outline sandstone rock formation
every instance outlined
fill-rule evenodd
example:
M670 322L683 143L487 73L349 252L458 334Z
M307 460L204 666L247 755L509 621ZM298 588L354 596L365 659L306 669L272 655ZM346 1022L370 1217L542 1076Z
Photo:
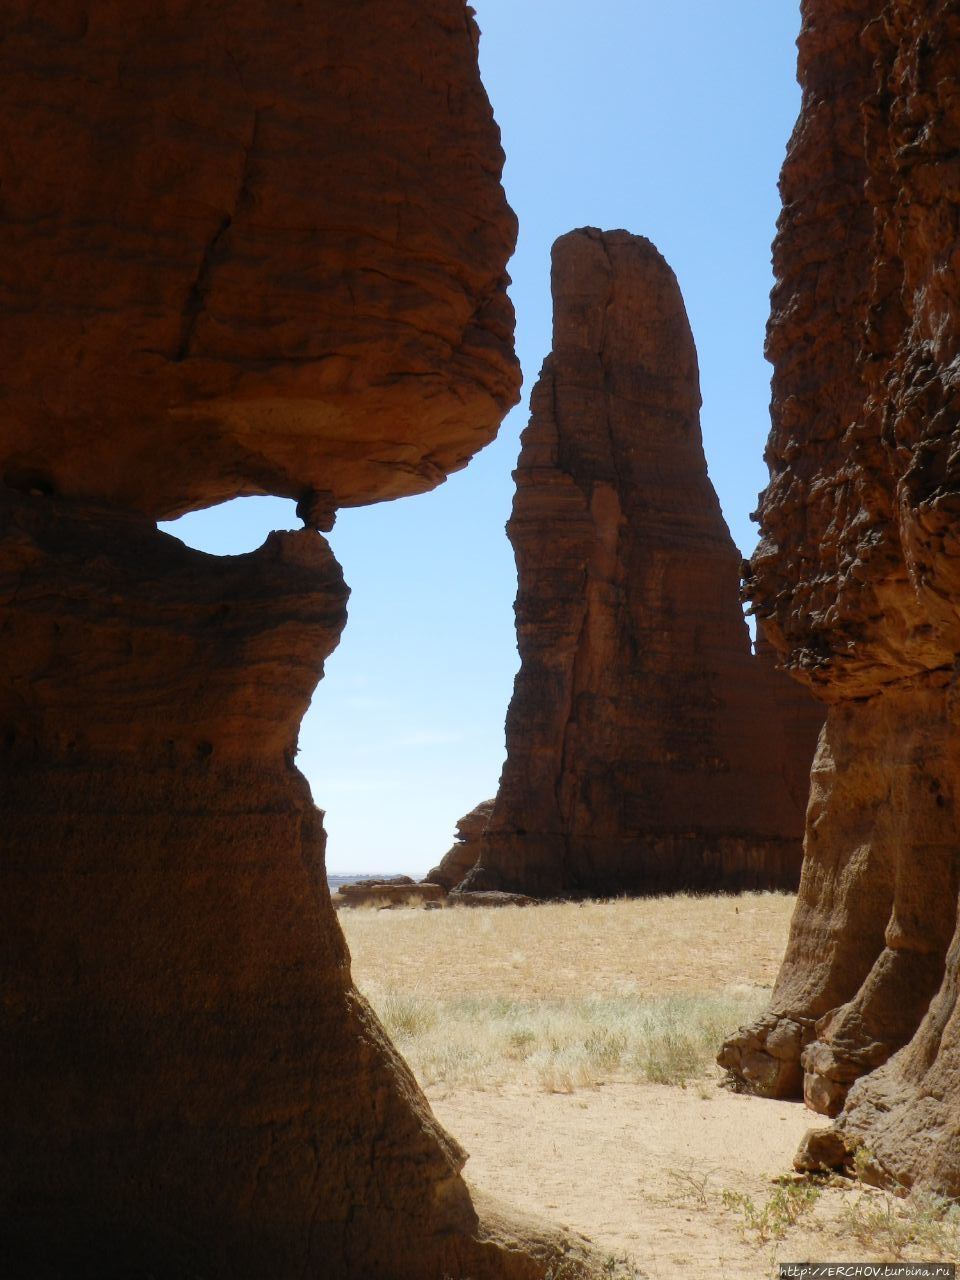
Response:
M456 888L448 896L448 905L456 907L483 908L522 907L539 905L543 900L523 894L498 890L473 890Z
M461 0L337 5L267 0L164 6L106 0L38 6L29 0L5 4L0 108L11 144L0 158L4 268L0 289L0 456L4 483L138 510L160 519L245 492L301 497L311 486L348 505L430 489L490 440L518 385L504 270L516 233L498 182L499 139L476 70L477 27Z
M957 801L960 752L955 656L960 650L960 578L956 531L960 500L960 270L956 149L960 133L960 11L944 0L920 7L903 0L804 0L799 66L804 101L783 172L769 351L774 366L771 480L760 507L762 535L748 586L767 634L793 673L812 686L830 708L814 768L803 877L788 948L767 1018L732 1038L720 1057L747 1085L782 1097L803 1089L810 1106L839 1118L834 1129L810 1141L798 1161L844 1162L862 1144L879 1179L960 1195L960 1048Z
M478 860L481 839L493 812L494 800L485 800L457 821L455 842L437 867L431 869L424 878L425 882L437 884L449 891L461 883Z
M438 905L446 898L446 892L441 885L425 882L419 883L406 876L392 878L388 881L373 880L342 885L332 897L334 909L361 907L374 907L381 909L404 906ZM395 880L407 883L389 882Z
M708 477L699 428L700 396L695 348L675 277L650 242L625 232L584 229L558 239L553 251L554 344L531 399L531 422L523 434L513 511L508 527L520 574L516 613L521 664L507 718L507 755L493 812L482 840L479 866L466 877L467 889L499 888L543 895L796 885L810 762L823 714L813 699L776 671L769 649L754 655L739 603L740 561Z
M466 1153L438 1127L419 1089L350 980L349 958L324 883L322 818L293 762L299 721L345 619L346 587L325 540L312 529L273 536L254 554L217 560L156 531L152 519L245 492L294 494L309 526L327 527L333 507L429 488L492 436L517 387L503 274L515 227L498 182L502 153L476 68L476 28L460 0L371 0L351 6L281 0L37 5L15 0L5 8L0 85L8 144L1 152L0 494L0 895L4 904L0 1252L9 1279L191 1277L195 1280L399 1280L453 1276L540 1278L559 1256L557 1240L532 1231L520 1244L493 1215L480 1220L460 1173Z

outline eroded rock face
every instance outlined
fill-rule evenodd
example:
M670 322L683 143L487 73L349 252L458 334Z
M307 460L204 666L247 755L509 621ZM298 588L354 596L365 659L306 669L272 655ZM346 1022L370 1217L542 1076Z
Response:
M813 768L803 877L787 952L773 995L769 1015L728 1044L720 1060L758 1091L780 1097L804 1094L815 1110L836 1115L853 1080L880 1064L909 1039L943 978L944 956L954 928L958 879L951 774L956 762L950 734L945 734L945 682L892 689L882 698L831 705Z
M857 1144L867 1147L878 1177L956 1195L960 1190L957 975L957 780L960 775L955 667L960 638L956 513L960 508L960 258L957 253L956 147L960 134L960 13L948 2L919 7L902 0L805 0L799 64L804 103L785 163L769 348L774 365L771 482L761 505L762 538L748 586L765 628L787 665L831 705L814 772L803 877L788 950L767 1019L730 1040L721 1058L747 1081L782 1096L803 1087L809 1105L839 1117L836 1128L810 1141L798 1159L843 1162ZM791 1046L785 1055L766 1051L770 1035Z
M431 869L425 878L426 882L437 884L449 891L461 883L478 860L481 839L494 809L494 800L485 800L457 821L456 828L456 840L437 866Z
M514 1231L486 1207L481 1220L459 1173L466 1154L436 1123L419 1089L350 980L349 957L325 887L323 819L293 763L300 719L345 620L346 587L323 537L334 507L429 488L492 435L518 388L502 282L514 226L498 183L501 150L476 69L476 30L461 2L270 3L31 5L15 2L5 10L0 91L11 146L3 152L0 423L0 897L4 900L0 1253L10 1280L141 1280L158 1275L196 1280L432 1280L441 1275L538 1280L561 1264L562 1241L533 1227ZM222 560L189 550L154 527L149 518L260 490L298 496L306 530L272 535L257 553Z
M560 238L553 250L554 346L531 398L531 420L522 437L515 502L508 529L518 564L517 630L521 664L507 718L507 758L492 816L482 839L479 866L466 877L468 888L499 888L536 894L646 892L680 888L735 888L796 885L808 773L822 714L813 700L776 670L769 649L754 657L738 599L740 561L706 472L699 425L700 398L696 354L676 279L650 242L626 233L584 229Z
M476 70L477 28L462 0L336 5L270 0L153 6L116 0L38 7L30 0L5 5L0 107L11 143L0 158L4 271L0 291L0 479L9 485L116 505L164 518L245 492L301 497L308 488L332 491L339 506L430 490L490 439L518 389L505 270L516 228L500 187L500 138Z

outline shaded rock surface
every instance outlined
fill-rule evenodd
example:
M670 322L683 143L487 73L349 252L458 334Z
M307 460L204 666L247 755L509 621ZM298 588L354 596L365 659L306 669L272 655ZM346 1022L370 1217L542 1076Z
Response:
M0 424L0 879L4 1021L0 1033L0 1254L9 1280L145 1280L153 1275L208 1280L431 1280L442 1275L539 1280L582 1245L475 1207L460 1174L467 1153L437 1125L419 1088L356 989L325 881L323 820L293 762L300 719L345 620L346 587L324 538L334 506L427 489L493 435L517 388L503 275L515 228L499 185L500 144L476 70L476 27L456 0L332 3L29 4L16 0L5 8L0 89L10 146L3 150ZM273 535L251 555L215 559L158 532L149 518L261 490L298 497L307 530Z
M5 266L0 290L0 479L10 485L114 504L164 518L244 492L300 497L313 488L342 506L429 490L489 441L519 388L504 267L515 240L515 220L500 188L500 138L476 70L477 27L461 0L301 4L298 0L251 0L158 6L114 0L38 7L30 0L5 4L0 106L12 144L0 156L0 228Z
M344 889L367 887L393 887L410 886L416 883L413 878L404 874L391 875L393 876L380 877L376 876L364 877L349 884L342 885Z
M527 895L497 890L478 889L474 890L456 889L448 895L448 903L453 906L474 907L521 907L535 905L541 900Z
M15 1280L97 1276L300 1277L542 1276L560 1247L543 1234L504 1246L506 1227L480 1222L459 1174L467 1154L438 1127L419 1089L350 980L349 956L332 914L324 873L322 818L293 762L299 720L345 619L346 588L326 542L317 533L276 534L251 555L220 559L187 549L136 516L6 492L0 517L3 683L2 883L7 916L0 951L5 982L0 1076L4 1135L0 1188L4 1274Z
M805 0L798 60L804 101L780 181L784 204L774 251L776 278L768 346L774 366L771 481L761 503L761 538L748 587L768 636L789 668L831 705L814 768L802 882L787 952L767 1018L730 1039L721 1057L741 1078L783 1096L802 1088L811 1107L839 1118L829 1136L809 1141L797 1161L848 1159L856 1146L866 1147L877 1178L960 1195L960 1044L957 827L958 727L955 656L960 650L960 575L956 515L960 508L960 272L956 154L960 131L960 13L952 3L916 6L904 0ZM785 1058L769 1049L771 1037L790 1044Z
M482 838L479 865L467 875L464 888L507 889L538 895L797 885L809 768L823 713L814 700L775 669L772 650L753 652L739 601L740 561L707 474L699 426L700 392L695 348L675 277L651 243L627 232L583 229L558 239L553 252L554 344L533 393L516 476L517 490L508 530L520 574L516 615L521 664L507 718L507 755L492 815Z

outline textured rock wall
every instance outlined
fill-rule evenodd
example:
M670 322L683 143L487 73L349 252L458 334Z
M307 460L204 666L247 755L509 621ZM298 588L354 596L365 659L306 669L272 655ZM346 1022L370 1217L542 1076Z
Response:
M871 1154L876 1177L960 1193L956 1059L960 1043L957 1003L957 732L955 665L960 629L956 512L960 511L960 276L957 144L960 139L960 10L951 2L805 0L799 62L804 102L784 167L769 348L774 365L771 482L761 505L762 537L749 587L766 631L789 667L831 705L815 768L802 883L788 949L768 1017L731 1039L720 1058L753 1087L782 1096L803 1089L809 1105L839 1117L836 1128L809 1141L798 1160L842 1162L859 1143Z
M553 253L554 345L531 399L531 422L523 434L514 507L508 527L520 574L516 613L521 664L507 718L507 760L470 888L495 887L534 893L656 891L681 887L734 888L797 884L808 773L822 714L815 701L775 670L769 649L754 657L738 599L740 562L707 474L699 427L700 398L696 354L676 279L651 243L625 233L585 229L560 238Z
M151 4L118 0L48 4L6 2L0 104L9 143L0 156L0 223L5 265L0 290L0 477L7 483L141 510L159 519L244 492L301 496L307 488L332 491L339 506L429 490L491 439L518 386L504 268L516 234L499 182L500 139L476 71L477 29L462 0L302 4L302 0Z
M293 763L299 722L345 619L346 587L325 540L312 529L272 535L257 553L217 560L158 532L150 518L246 492L296 494L310 523L327 523L333 506L429 488L492 435L518 388L503 281L515 226L498 183L502 153L476 70L476 29L460 0L362 0L356 3L14 3L4 10L0 84L8 144L2 150L0 341L0 881L4 1018L0 1051L0 1254L9 1280L143 1280L156 1275L202 1280L431 1280L444 1275L538 1279L560 1259L558 1240L531 1229L513 1237L492 1210L480 1220L460 1173L466 1153L437 1126L419 1089L350 980L349 957L325 888L323 819Z

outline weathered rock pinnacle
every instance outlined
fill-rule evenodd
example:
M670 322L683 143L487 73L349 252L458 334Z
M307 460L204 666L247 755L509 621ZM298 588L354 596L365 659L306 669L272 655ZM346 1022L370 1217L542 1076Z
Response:
M740 561L707 474L699 425L700 398L696 352L675 276L652 244L639 236L586 228L559 238L553 250L554 343L531 399L531 420L523 435L513 512L508 527L520 574L516 615L521 664L507 718L507 760L470 886L506 888L540 895L796 885L809 767L822 715L814 700L775 669L769 650L754 655L739 602Z

